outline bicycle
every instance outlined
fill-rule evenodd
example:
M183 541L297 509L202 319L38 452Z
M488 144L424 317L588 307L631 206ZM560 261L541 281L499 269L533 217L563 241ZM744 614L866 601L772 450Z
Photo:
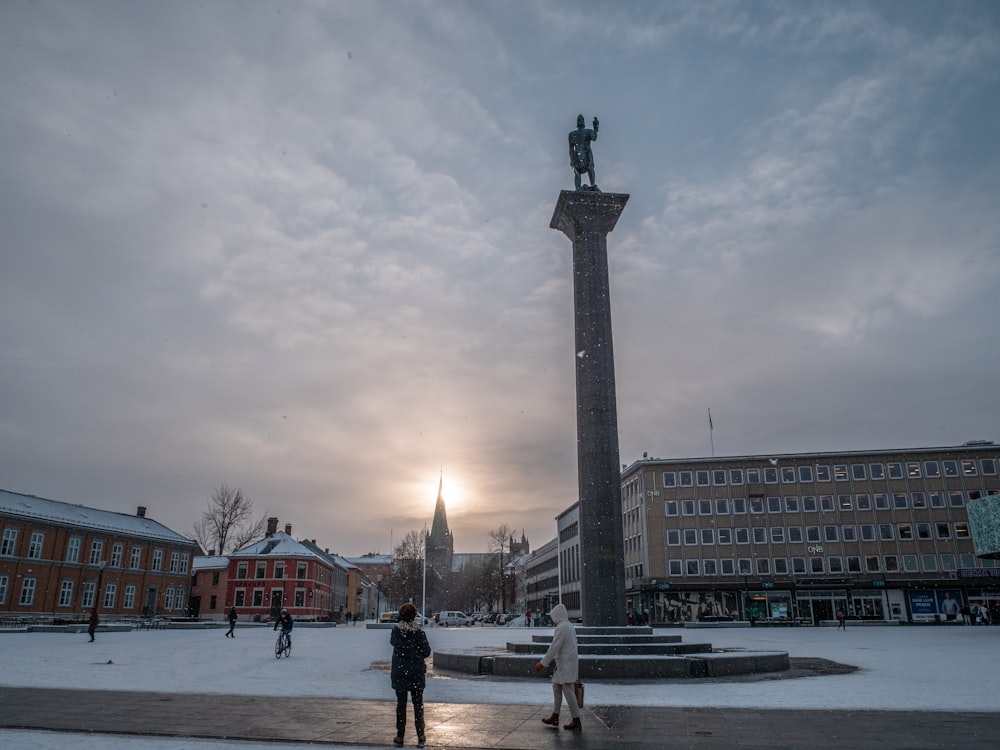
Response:
M275 657L279 660L283 655L287 658L290 657L292 645L288 632L283 629L279 634L275 644Z

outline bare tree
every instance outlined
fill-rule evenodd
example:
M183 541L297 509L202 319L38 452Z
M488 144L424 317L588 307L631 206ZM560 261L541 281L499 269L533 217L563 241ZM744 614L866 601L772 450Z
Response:
M266 528L266 510L259 519L254 520L253 502L238 489L231 488L224 484L215 490L207 504L207 510L203 511L201 520L194 525L195 538L205 550L216 550L219 555L237 551L262 536Z
M421 531L410 530L395 548L394 554L393 586L400 602L404 602L413 599L419 610L422 606L421 601L421 593L423 589L423 535Z
M506 611L507 602L505 576L505 569L510 560L510 541L513 535L511 527L505 524L488 533L490 540L488 547L488 551L498 556L495 570L496 577L491 576L495 582L494 591L496 595L494 601L498 601L501 612Z

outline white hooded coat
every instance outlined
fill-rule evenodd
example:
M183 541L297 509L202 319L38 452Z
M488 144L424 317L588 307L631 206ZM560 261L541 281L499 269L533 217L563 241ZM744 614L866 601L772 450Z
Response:
M552 643L540 661L545 667L555 660L556 667L551 678L552 684L559 684L572 683L578 681L578 650L575 627L568 619L568 614L564 604L557 604L552 610L550 615L555 626Z

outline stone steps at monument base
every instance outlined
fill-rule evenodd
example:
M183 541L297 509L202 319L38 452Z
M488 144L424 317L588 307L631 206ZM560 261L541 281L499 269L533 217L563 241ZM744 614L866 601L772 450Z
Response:
M703 653L711 653L713 649L711 643L691 644L677 642L667 643L642 643L638 644L624 643L578 643L578 653L594 655L669 655ZM548 643L508 643L506 647L509 652L517 654L534 654L539 656L544 655L548 647Z

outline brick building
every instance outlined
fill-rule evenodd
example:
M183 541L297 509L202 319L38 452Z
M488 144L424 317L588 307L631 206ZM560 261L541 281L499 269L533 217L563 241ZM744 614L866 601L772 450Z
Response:
M0 616L37 619L84 619L96 605L100 616L184 615L188 607L191 560L201 551L197 543L147 517L145 507L140 506L134 516L6 491L0 491Z

